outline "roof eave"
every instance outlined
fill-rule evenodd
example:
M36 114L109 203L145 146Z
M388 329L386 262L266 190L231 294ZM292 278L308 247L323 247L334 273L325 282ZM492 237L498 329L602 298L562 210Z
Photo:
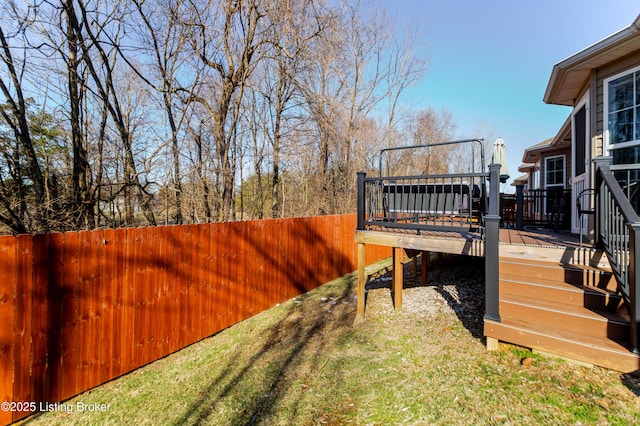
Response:
M545 93L543 100L545 103L550 104L573 106L578 93L586 83L589 77L590 70L600 65L597 60L606 52L617 46L622 45L634 39L640 29L640 14L631 25L561 61L554 65ZM581 84L574 84L573 89L568 91L570 95L561 91L566 85L566 81L571 71L580 73L575 81L581 81Z
M525 149L522 159L523 163L536 163L542 154L543 153L553 149L557 149L562 142L566 137L571 135L571 115L569 115L556 135L552 138L535 145L529 147Z

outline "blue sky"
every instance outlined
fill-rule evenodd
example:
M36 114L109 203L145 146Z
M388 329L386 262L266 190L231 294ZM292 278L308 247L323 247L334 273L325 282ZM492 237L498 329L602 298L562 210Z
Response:
M525 148L555 135L570 113L570 108L545 104L542 100L554 64L631 24L640 13L640 2L636 0L542 0L525 2L500 0L493 1L451 0L383 0L390 16L395 17L398 25L418 23L424 34L425 45L421 50L423 55L428 58L428 70L422 81L408 93L407 99L414 108L431 107L449 110L458 126L458 137L474 137L479 134L493 142L496 137L502 137L507 145L507 158L511 178L521 175L517 170Z

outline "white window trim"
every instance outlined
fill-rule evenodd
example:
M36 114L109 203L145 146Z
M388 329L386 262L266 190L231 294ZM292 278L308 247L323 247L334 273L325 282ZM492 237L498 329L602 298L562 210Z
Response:
M545 157L544 162L545 162L544 167L545 188L561 188L559 187L566 188L566 177L567 173L566 164L566 155L555 155L553 156ZM548 161L552 159L556 159L557 158L562 158L563 170L562 176L563 176L561 184L548 184Z
M615 80L630 74L640 71L640 66L636 66L604 79L603 82L603 129L604 136L603 151L606 156L610 155L610 150L620 149L640 145L640 140L636 140L632 141L615 144L610 144L609 118L608 120L609 112L609 92L608 87L610 81Z

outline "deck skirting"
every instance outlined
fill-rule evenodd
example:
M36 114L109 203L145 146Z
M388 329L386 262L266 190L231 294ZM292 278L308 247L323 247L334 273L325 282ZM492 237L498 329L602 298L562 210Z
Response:
M421 251L429 251L474 256L484 256L484 242L476 235L469 233L443 232L430 232L419 235L414 232L410 233L389 232L381 231L356 231L355 241L360 244L366 244L386 246Z

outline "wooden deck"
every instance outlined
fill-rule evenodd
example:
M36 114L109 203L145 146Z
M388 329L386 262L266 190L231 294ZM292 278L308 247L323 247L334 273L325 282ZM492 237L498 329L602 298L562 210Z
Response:
M579 238L566 232L554 232L550 230L541 228L532 228L520 230L502 228L499 235L500 247L500 257L536 259L571 264L589 265L607 268L609 264L605 256L598 256L593 248L584 243L581 248ZM431 231L403 230L387 228L379 228L374 230L356 231L356 243L395 247L418 251L428 251L475 256L484 256L484 243L479 232Z
M526 230L500 229L500 242L503 244L531 246L537 247L566 248L579 248L579 238L565 232L558 233L542 228L533 228Z
M485 335L488 349L496 348L499 340L589 364L598 365L624 372L640 371L640 358L629 350L629 322L625 307L620 298L606 254L587 245L581 246L578 238L567 233L556 233L546 229L530 228L526 230L499 229L499 257L498 269L499 283L499 318L485 318ZM356 241L359 246L359 260L364 258L365 246L369 244L393 247L393 276L392 285L393 299L397 310L402 307L402 259L405 249L413 255L428 252L435 252L475 256L485 256L484 242L478 232L422 231L390 229L371 230L356 231ZM364 266L359 263L358 310L357 322L364 320L365 305Z
M445 241L450 240L451 246L455 246L454 239L466 242L482 242L480 232L459 231L424 231L388 228L380 228L365 231L356 231L356 241L373 244L377 241L382 245L397 240L403 241L418 237L422 239L433 239L437 241ZM504 244L523 245L535 247L568 248L579 248L579 239L575 236L564 232L558 233L542 228L532 228L524 230L520 230L501 228L500 233L500 243Z

